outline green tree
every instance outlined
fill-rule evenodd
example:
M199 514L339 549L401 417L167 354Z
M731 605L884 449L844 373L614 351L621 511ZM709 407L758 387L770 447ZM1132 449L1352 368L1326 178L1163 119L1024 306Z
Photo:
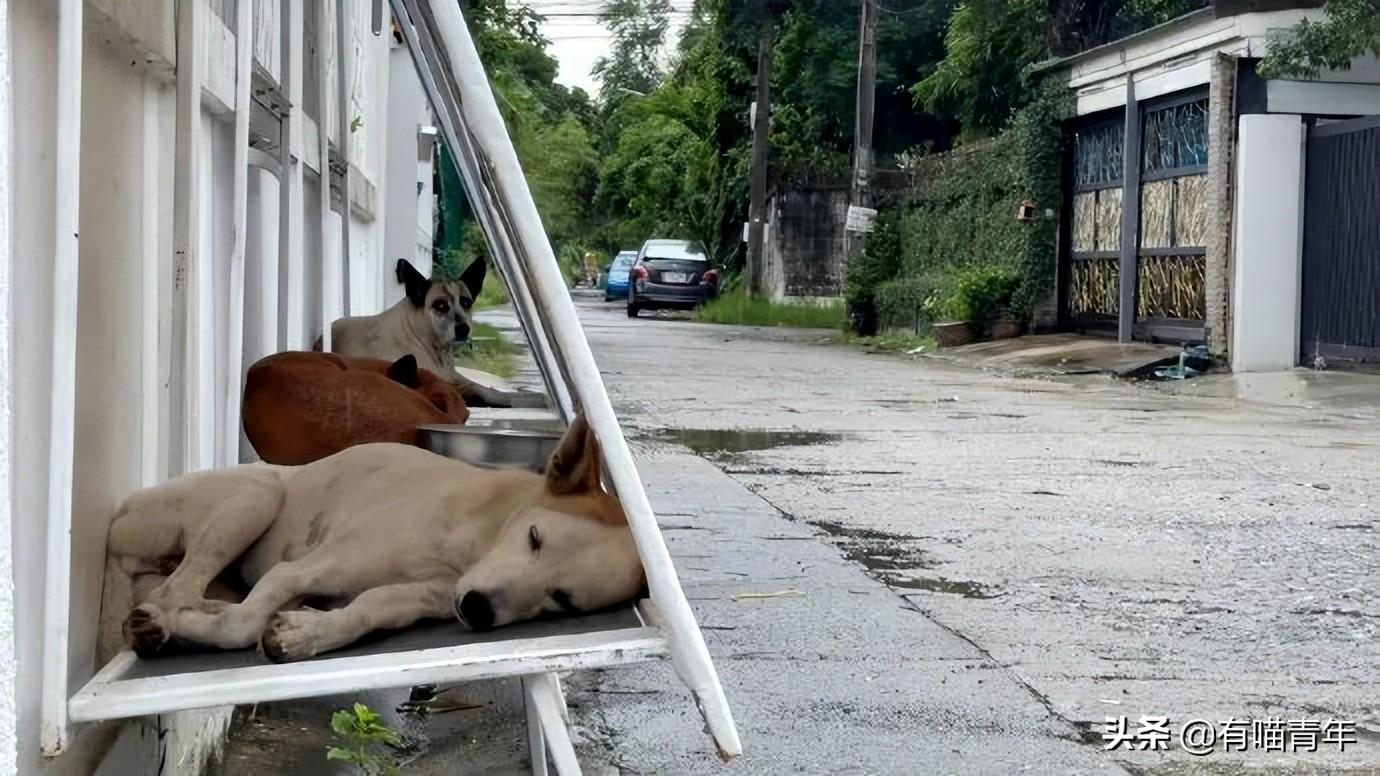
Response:
M540 33L541 17L525 4L503 0L461 0L469 25L542 220L558 256L582 252L594 230L593 201L597 178L597 159L592 136L596 111L585 92L556 83L557 63L547 52L548 42ZM472 221L460 228L447 224L445 245L438 245L437 266L444 272L455 272L486 252L480 234ZM444 197L459 195L452 185L443 192Z
M1329 0L1324 9L1324 18L1318 21L1304 20L1291 30L1275 38L1258 68L1258 73L1266 78L1313 77L1323 70L1346 70L1355 58L1368 54L1380 57L1380 0Z
M945 38L946 55L935 71L914 85L912 90L917 104L932 112L955 114L969 135L991 134L1003 128L1023 101L1025 92L1023 79L1026 68L1046 55L1046 42L1043 33L1046 23L1046 4L1040 0L966 0L953 11Z
M782 22L776 52L773 103L773 151L786 163L804 162L813 167L847 167L854 139L860 4L835 0L795 0ZM882 155L898 153L916 146L947 149L955 128L949 116L917 110L905 90L933 69L944 56L944 31L953 0L887 0L877 22L877 50L874 149Z
M1018 109L1029 103L1035 89L1026 81L1030 66L1051 56L1069 54L1114 40L1164 22L1205 5L1208 0L963 0L949 17L943 61L929 74L914 85L911 91L918 106L933 113L953 115L963 124L963 134L971 138L993 134L1006 128Z
M607 0L602 6L599 17L612 34L611 53L596 60L593 73L601 82L600 98L605 105L616 103L630 92L644 94L653 90L660 82L663 74L659 63L669 25L670 0Z

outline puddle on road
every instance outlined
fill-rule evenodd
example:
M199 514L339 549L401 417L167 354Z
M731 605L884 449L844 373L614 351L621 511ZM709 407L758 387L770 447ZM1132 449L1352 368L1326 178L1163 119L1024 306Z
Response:
M910 577L887 583L899 587L939 593L951 594L973 599L989 599L997 597L1001 594L975 582L956 580L952 580L941 577Z
M658 432L659 437L673 441L690 449L697 454L708 456L727 455L786 447L812 446L842 440L842 434L807 431L786 431L739 429L694 429L672 428Z
M870 576L889 587L949 594L976 599L994 598L1001 594L977 583L916 574L921 570L934 568L940 563L929 553L915 546L916 537L845 525L829 521L808 521L814 526L829 534L846 559L862 565ZM827 444L844 438L841 434L807 431L673 429L660 430L656 436L687 447L697 454L713 458L775 448Z
M809 523L836 538L835 543L843 552L845 559L861 564L870 576L890 587L950 594L977 599L993 598L1000 594L978 583L919 575L915 572L936 567L940 563L929 553L912 545L919 540L915 537L868 529L852 527L829 521L813 521Z

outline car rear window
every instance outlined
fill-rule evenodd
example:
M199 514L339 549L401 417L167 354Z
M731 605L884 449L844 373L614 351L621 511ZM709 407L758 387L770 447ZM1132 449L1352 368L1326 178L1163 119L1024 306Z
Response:
M708 258L699 247L692 244L665 243L649 245L646 249L645 255L647 259L662 259L707 262Z
M625 270L631 267L635 260L635 255L619 255L614 261L612 265L612 269L617 270Z

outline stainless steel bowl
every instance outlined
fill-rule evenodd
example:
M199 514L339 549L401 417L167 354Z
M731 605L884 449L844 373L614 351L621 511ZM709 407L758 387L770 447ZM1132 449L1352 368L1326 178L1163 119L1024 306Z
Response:
M423 438L423 446L434 452L472 465L495 468L519 468L543 472L562 435L558 432L517 428L500 428L447 424L432 424L419 427Z
M561 433L564 429L564 425L557 414L548 410L543 410L508 408L470 408L470 415L466 425L470 427L481 427L499 429L523 429Z

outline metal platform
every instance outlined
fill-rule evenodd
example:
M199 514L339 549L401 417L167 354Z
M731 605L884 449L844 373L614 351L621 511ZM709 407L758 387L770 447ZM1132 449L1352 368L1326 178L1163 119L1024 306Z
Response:
M530 622L483 633L470 633L454 622L435 622L363 641L345 649L303 661L274 665L256 650L206 652L144 660L127 651L116 656L68 702L70 720L77 722L117 719L218 705L270 702L358 691L531 674L535 672L606 667L666 658L670 649L665 637L636 606L597 614Z

